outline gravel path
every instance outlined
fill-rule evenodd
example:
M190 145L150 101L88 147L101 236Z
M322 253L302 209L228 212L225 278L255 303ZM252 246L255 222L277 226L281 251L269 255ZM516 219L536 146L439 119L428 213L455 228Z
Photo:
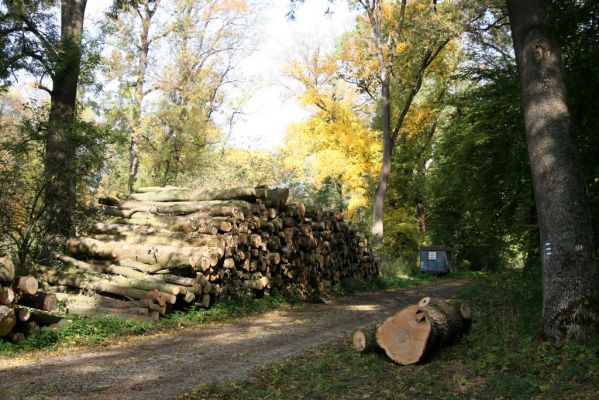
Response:
M424 296L451 297L460 289L471 282L466 279L458 279L406 289L390 290L339 298L326 304L308 304L280 309L276 311L226 324L194 328L156 337L134 339L122 346L91 350L38 360L0 361L0 400L27 399L102 399L129 400L171 399L204 382L223 382L243 379L254 369L303 352L318 345L332 341L360 327L382 319L404 305L414 303Z

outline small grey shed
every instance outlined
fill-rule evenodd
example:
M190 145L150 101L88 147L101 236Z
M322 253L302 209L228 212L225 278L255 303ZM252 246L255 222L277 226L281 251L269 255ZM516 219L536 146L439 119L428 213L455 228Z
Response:
M420 271L425 272L439 274L448 274L452 269L449 255L448 254L448 250L442 246L425 246L420 249Z

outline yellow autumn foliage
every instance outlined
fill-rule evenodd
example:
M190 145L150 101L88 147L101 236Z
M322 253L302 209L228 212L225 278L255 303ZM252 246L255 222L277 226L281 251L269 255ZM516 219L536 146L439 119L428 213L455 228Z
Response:
M334 104L329 103L330 109L318 111L306 121L290 125L287 131L284 147L281 152L285 167L298 178L319 189L327 179L333 178L341 184L349 198L347 214L351 217L355 210L368 204L368 190L369 179L376 175L380 157L381 145L376 132L370 129L365 121L357 116L348 102L338 102Z

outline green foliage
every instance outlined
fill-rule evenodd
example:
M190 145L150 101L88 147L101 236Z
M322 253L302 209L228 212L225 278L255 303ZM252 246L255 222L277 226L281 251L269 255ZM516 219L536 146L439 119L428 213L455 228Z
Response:
M349 335L341 341L321 346L305 354L257 371L246 381L222 385L209 383L179 397L180 400L211 399L303 399L307 398L328 399L358 399L371 398L394 399L459 399L470 398L493 399L554 399L567 398L596 399L599 382L599 342L586 346L571 344L558 348L536 340L540 315L541 293L539 276L524 280L519 270L508 273L489 275L461 293L460 297L469 302L474 314L473 330L457 344L437 351L427 363L410 366L398 366L381 353L359 354L353 349Z
M28 260L37 255L39 240L44 230L44 210L43 197L44 183L39 173L43 166L43 155L44 149L42 137L43 122L47 116L47 108L24 105L19 96L5 93L2 97L2 108L0 112L0 128L3 132L0 142L0 208L0 253L7 253L13 256L19 273L25 273Z
M239 187L267 185L274 186L283 185L286 178L282 172L280 159L274 154L267 151L227 148L220 151L213 150L206 151L200 165L197 169L184 172L178 181L186 186L201 188L208 190Z
M233 298L229 303L218 302L209 309L195 308L186 311L176 312L169 315L167 319L164 319L162 323L167 325L176 324L182 324L188 322L202 323L217 322L221 322L265 312L279 307L288 302L288 300L280 296L267 296L259 299L245 298Z
M532 223L530 219L532 203L532 191L518 95L517 76L513 67L480 72L478 78L480 84L460 93L451 100L455 109L454 116L448 121L436 146L429 178L432 211L428 220L434 244L448 245L459 266L475 269L493 269L513 261L515 257L525 251Z
M76 319L69 325L61 329L57 330L49 328L43 328L39 334L31 336L20 346L15 346L8 343L0 343L0 354L6 354L26 352L42 349L53 349L60 346L79 345L87 345L95 343L100 343L110 338L114 338L126 335L140 335L149 331L151 327L150 323L131 320L124 320L111 316L106 317L91 319L84 318Z

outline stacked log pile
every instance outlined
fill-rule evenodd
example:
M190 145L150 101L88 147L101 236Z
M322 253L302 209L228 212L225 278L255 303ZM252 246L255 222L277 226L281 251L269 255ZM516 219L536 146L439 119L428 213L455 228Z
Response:
M22 276L16 279L14 265L8 257L0 257L0 338L20 345L26 338L39 332L41 327L54 324L60 322L61 318L50 313L57 307L57 296L39 289L38 281L33 276Z
M470 309L467 303L453 300L435 299L426 296L417 304L407 306L381 323L356 331L353 335L353 343L356 350L360 352L367 352L377 350L383 350L394 361L402 365L406 365L420 362L437 349L454 343L465 334L469 332L472 322Z
M54 287L75 289L83 293L94 294L93 298L63 294L73 309L85 313L102 310L119 314L154 319L174 308L184 308L191 305L207 307L217 298L227 299L233 296L261 296L267 293L280 293L304 296L336 286L344 279L369 279L379 273L370 253L367 240L343 219L338 211L325 211L321 208L288 203L288 189L242 188L211 192L168 187L164 188L145 188L125 198L99 198L107 220L93 225L87 236L72 239L67 242L65 254L52 254L65 268L39 268L42 279Z

